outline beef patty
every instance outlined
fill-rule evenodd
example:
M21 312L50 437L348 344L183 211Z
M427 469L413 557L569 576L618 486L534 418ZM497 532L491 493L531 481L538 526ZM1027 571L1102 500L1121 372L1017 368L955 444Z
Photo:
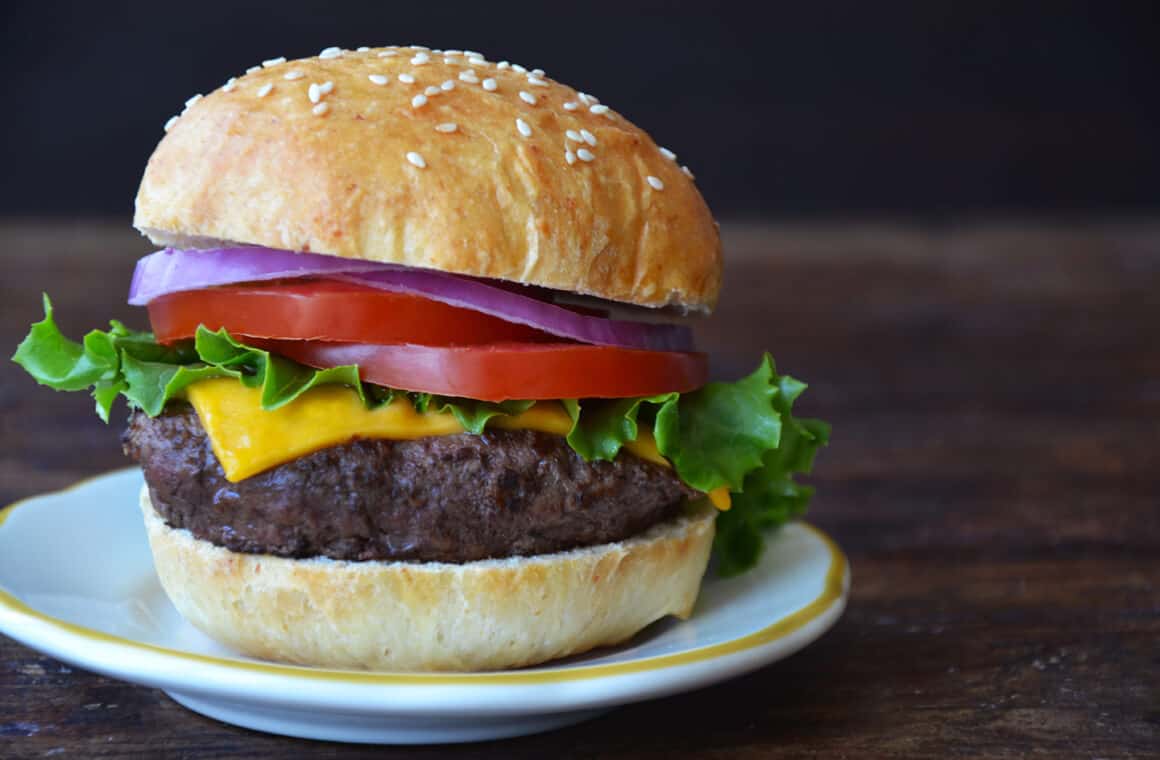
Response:
M683 499L693 494L667 469L622 452L614 462L584 462L560 436L525 430L500 430L407 440L360 440L318 451L233 484L227 480L194 409L186 404L172 404L155 419L134 411L122 440L125 453L141 464L155 509L169 525L236 552L263 553L296 558L320 556L349 560L400 560L464 562L488 558L539 554L621 540L674 515Z

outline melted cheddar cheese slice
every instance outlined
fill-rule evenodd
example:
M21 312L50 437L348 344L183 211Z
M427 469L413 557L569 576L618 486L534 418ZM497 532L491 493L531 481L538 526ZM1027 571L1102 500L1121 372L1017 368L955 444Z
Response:
M235 482L310 453L361 438L411 439L460 433L465 430L452 414L437 412L418 413L405 397L374 409L367 409L357 395L346 386L328 385L311 389L294 401L274 410L263 410L260 405L260 389L246 387L232 378L201 381L189 387L185 394L197 413L228 480ZM487 425L504 429L527 429L564 436L570 431L573 422L561 404L543 400L519 415L493 417ZM635 456L667 467L671 464L659 453L651 431L642 429L636 439L623 446ZM714 505L723 510L731 506L727 487L707 494Z

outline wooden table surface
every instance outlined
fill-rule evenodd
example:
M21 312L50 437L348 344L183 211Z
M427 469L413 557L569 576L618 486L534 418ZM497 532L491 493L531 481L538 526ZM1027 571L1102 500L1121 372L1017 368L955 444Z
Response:
M726 225L727 286L719 313L700 330L720 376L738 376L770 348L782 369L810 382L801 411L833 422L833 445L819 457L812 520L836 537L852 560L854 583L848 612L830 633L792 658L735 681L673 698L625 707L588 723L539 736L460 747L378 749L297 741L238 729L192 714L155 691L82 672L0 637L0 757L158 757L573 757L940 757L945 756L1154 757L1160 754L1160 222L998 223L922 227L898 225ZM125 224L45 223L0 224L0 345L10 352L38 312L39 291L51 291L64 327L75 335L114 316L142 324L142 315L122 304L133 260L148 248ZM85 395L50 393L7 363L0 363L0 503L64 486L84 476L124 465L118 446L119 425L102 426Z

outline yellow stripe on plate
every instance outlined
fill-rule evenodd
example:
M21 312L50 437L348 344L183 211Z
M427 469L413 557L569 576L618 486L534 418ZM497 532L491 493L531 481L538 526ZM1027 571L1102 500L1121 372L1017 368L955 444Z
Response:
M755 648L788 636L822 615L844 595L848 562L843 552L826 533L807 523L797 523L818 537L827 548L830 559L822 591L816 598L795 612L757 631L732 640L679 653L610 664L557 668L539 666L535 669L476 673L384 673L313 668L230 659L176 650L126 639L52 617L29 606L0 587L0 606L25 617L39 621L88 641L122 646L133 650L157 653L187 661L263 674L351 684L418 685L508 685L558 683L652 671L716 659ZM63 490L18 501L0 510L0 528L16 510L34 499L72 491L103 475L98 475L81 481Z

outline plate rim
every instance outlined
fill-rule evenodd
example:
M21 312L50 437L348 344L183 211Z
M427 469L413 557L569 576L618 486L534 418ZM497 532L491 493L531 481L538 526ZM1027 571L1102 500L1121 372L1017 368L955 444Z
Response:
M244 660L183 651L107 633L54 617L34 608L0 585L0 612L6 611L16 619L48 627L58 634L105 646L114 646L130 654L137 653L174 658L184 663L283 678L301 679L333 685L364 686L515 686L556 684L657 672L690 665L703 665L737 655L757 656L759 649L792 637L797 632L831 613L836 606L843 609L849 586L849 562L844 552L828 534L810 523L800 520L795 522L821 541L830 556L821 591L816 597L796 610L755 631L724 641L684 651L619 662L558 668L548 665L522 670L451 673L376 672L319 668ZM23 498L0 508L0 530L16 510L36 500L60 496L85 487L94 481L141 472L137 467L126 467L86 477L64 488Z

